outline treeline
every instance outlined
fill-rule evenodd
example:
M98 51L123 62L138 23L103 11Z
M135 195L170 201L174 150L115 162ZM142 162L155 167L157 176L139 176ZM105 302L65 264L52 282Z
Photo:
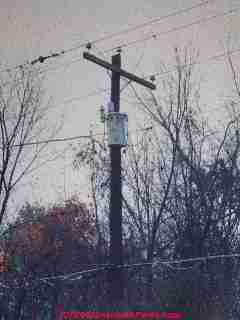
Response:
M96 233L93 212L77 199L73 198L63 203L49 208L45 208L38 205L33 205L27 204L20 210L17 221L8 227L2 235L1 245L2 261L0 278L2 295L1 298L1 312L2 319L52 319L57 318L55 314L60 303L59 298L63 292L64 301L72 303L74 299L77 304L83 298L74 290L65 290L57 284L62 275L77 272L84 270L90 265L96 263L95 254L95 243ZM47 277L53 278L51 281L43 280Z

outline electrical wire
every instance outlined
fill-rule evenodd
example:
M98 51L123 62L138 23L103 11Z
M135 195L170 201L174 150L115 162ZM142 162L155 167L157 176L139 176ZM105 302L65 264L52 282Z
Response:
M63 102L64 105L70 103L77 101L85 100L86 99L90 97L95 96L102 93L106 92L110 92L112 90L109 88L105 89L101 89L95 90L84 96L80 97L71 98L64 101ZM126 81L126 82L120 90L120 93L124 91L128 86L130 84L131 80L130 81ZM142 58L142 55L141 57L137 63L135 67L135 71L137 69L139 65ZM74 62L81 60L79 59Z
M224 53L208 57L208 58L204 61L196 62L189 64L182 64L181 67L186 67L196 65L200 65L208 62L206 62L206 61L215 60L217 60L226 56L235 54L240 53L240 48L233 50L224 52ZM110 90L110 88L106 88L108 89L103 89L95 90L86 95L72 98L63 101L63 104L68 104L73 102L78 101L84 100L91 97L96 96L102 93L111 91ZM143 79L150 79L153 77L158 77L163 76L176 71L177 67L175 67L173 68L168 70L155 73L148 76L143 77Z
M50 143L62 142L71 141L82 139L92 139L93 136L104 136L104 133L96 133L98 134L88 135L82 135L70 137L60 138L44 140L38 141L28 142L20 144L14 144L10 147L14 147L27 146L36 145ZM152 129L152 127L146 127L148 128L139 129L132 131L135 132L136 132L148 130ZM3 149L1 146L0 149Z
M37 63L42 63L49 59L59 57L71 52L78 50L81 48L86 47L87 49L91 49L92 45L114 38L118 36L126 34L132 32L150 25L161 21L168 18L180 15L187 12L191 11L197 8L205 6L210 3L215 1L217 0L208 0L206 1L202 1L199 3L193 6L175 11L167 15L156 18L149 21L121 31L116 32L106 36L98 38L92 41L88 41L81 43L77 45L61 51L53 53L49 55L44 56L40 56L36 58L29 62L24 63L24 64L20 64L14 67L6 68L8 69L1 70L2 72L7 71L13 70L19 68L23 68L25 64L26 66L28 64L33 65Z
M228 255L220 255L208 256L192 258L175 260L163 261L159 258L152 262L147 262L132 264L119 265L115 266L108 264L103 267L85 270L80 271L61 275L44 277L37 279L31 281L37 282L39 281L44 282L52 286L53 284L48 280L58 280L63 281L67 280L72 281L84 279L83 278L84 275L98 272L111 270L112 268L116 269L117 268L125 269L126 268L134 268L138 267L151 266L153 267L157 265L162 265L176 269L170 265L175 264L180 264L186 262L201 262L201 261L205 262L209 260L223 259L234 258L240 258L240 254L230 254ZM0 283L0 286L7 288L12 288L2 283ZM176 270L186 270L186 268L179 268ZM76 276L76 278L72 277Z
M70 141L79 139L84 138L88 138L89 140L90 136L88 135L86 136L78 136L62 138L45 140L41 141L31 142L20 144L13 145L13 147L17 147L31 145L35 145L54 142L59 142ZM63 104L72 103L70 102L82 100L92 96L98 95L100 93L108 91L110 89L101 89L90 93L86 96L78 97L70 99L67 100L63 102ZM228 51L221 54L212 56L206 59L209 60L216 60L225 56L234 54L240 52L240 47L239 49ZM175 71L177 67L173 68L173 69L162 72L160 72L153 74L149 77L145 77L145 79L154 77L163 76L170 73ZM204 62L193 62L195 63L180 65L183 67L201 64Z
M132 264L119 265L115 266L108 264L103 267L85 270L79 271L77 272L60 275L54 276L49 276L33 280L34 282L39 281L45 282L46 283L50 285L52 285L52 283L48 281L51 280L63 280L61 281L69 280L73 281L82 279L84 275L104 271L111 270L112 268L116 269L117 268L125 269L126 268L134 268L138 267L151 266L153 267L157 265L161 265L169 267L176 269L170 265L175 264L179 264L187 262L201 262L201 261L205 262L209 260L223 259L234 258L240 258L240 254L230 254L228 255L220 255L208 256L193 258L175 260L163 261L159 258L157 260L155 256L155 261L151 262L147 262ZM175 268L178 270L186 270L189 269L189 266L187 269L185 268ZM11 288L1 283L0 286L7 288ZM76 279L72 277L77 276Z
M129 268L134 268L139 267L150 266L163 265L168 267L172 265L173 264L180 264L186 262L196 262L203 261L205 262L209 260L223 259L230 258L240 258L240 254L231 254L229 255L221 255L209 256L193 258L184 259L169 261L156 260L152 262L147 262L132 264L120 265L114 266L110 265L106 265L105 267L96 268L77 272L63 275L55 276L50 276L37 279L37 281L46 281L59 279L60 280L81 280L83 275L109 270L113 268L122 268L120 269ZM77 276L77 279L72 277ZM186 270L184 267L182 270Z
M187 267L173 267L172 265L168 264L166 264L166 266L173 270L178 271L185 271L195 269L199 267L201 263L196 263L195 265Z
M84 136L77 136L62 138L45 140L20 144L16 144L11 147L16 147L32 145L37 145L47 143L58 142L71 141L80 139L85 138L89 139L90 138L89 134ZM68 99L63 102L63 104L67 104L72 102L77 101L83 100L90 97L98 95L101 93L109 91L111 89L98 89L100 90L95 90L87 95L79 97ZM240 52L240 47L239 49L228 51L221 54L212 56L206 59L209 60L216 60L223 57L228 55L232 55ZM146 77L143 78L145 79L156 77L163 76L175 71L177 67L174 67L173 69L162 72L155 73L150 76ZM193 62L195 63L181 65L181 67L184 67L196 65L203 64L203 62ZM98 135L104 135L102 134L95 134Z
M187 262L196 262L201 261L214 260L218 259L233 258L240 258L240 254L231 254L227 255L218 255L208 256L192 258L176 260L172 261L161 261L160 258L156 258L155 256L156 261L152 263L161 264L179 264Z
M146 42L147 40L154 39L156 40L158 37L172 33L180 30L187 29L195 25L201 24L217 18L224 17L230 14L238 12L240 8L235 8L237 9L232 9L223 13L212 16L208 18L203 18L188 24L182 25L183 26L173 28L169 30L157 33L154 33L142 39L133 40L133 41L126 43L121 44L115 47L110 48L103 51L103 53L108 53L121 48L128 48L132 47L137 44L142 42ZM80 61L81 62L83 61L82 58L77 58L79 59L76 59L56 67L52 68L47 68L43 70L40 71L40 73L44 73L46 72L58 70L60 68L64 67L65 65L69 66Z
M220 54L212 56L207 58L206 61L213 60L217 60L224 57L229 56L227 55L231 56L236 53L240 53L240 48L238 49L232 50L224 52ZM161 72L158 72L153 74L149 77L145 77L144 79L155 77L163 76L175 71L179 67L175 67L172 69ZM205 63L207 62L199 61L201 62L196 62L185 64L180 65L180 67L184 68L185 67L190 67L196 65L200 65Z
M210 3L215 1L216 0L212 0L208 1L203 1L193 6L183 9L178 10L166 15L155 18L147 22L131 27L122 31L117 32L110 35L98 39L90 43L95 44L97 44L96 43L111 39L118 36L127 34L128 33L144 28L152 24L154 24L169 18L172 17L180 15L188 12L200 7L205 6Z
M240 8L235 8L237 9L232 9L220 14L214 15L208 18L203 18L195 21L191 23L186 24L179 27L175 27L166 31L161 32L157 33L154 33L150 35L145 37L145 38L132 41L129 42L124 44L119 44L121 45L108 49L107 49L102 52L106 53L114 51L120 48L122 49L124 48L131 47L139 43L144 42L151 39L156 39L161 36L166 35L170 33L185 29L187 29L190 27L210 21L214 19L227 16L227 15L235 13L239 11L240 9Z
M14 144L10 147L19 147L24 146L37 145L49 143L56 142L62 142L75 140L83 138L88 138L91 136L87 136L87 135L85 136L77 136L61 138L53 139L44 140L32 142L28 142L20 144ZM1 146L0 149L3 149Z
M221 54L216 55L208 57L205 61L195 62L188 64L183 64L179 66L182 67L188 67L196 65L200 65L208 62L204 62L206 61L213 60L217 60L221 58L225 57L229 55L230 56L237 53L240 53L240 48L237 49L228 51L226 51ZM173 72L179 67L177 66L173 68L162 72L158 72L153 74L149 77L144 77L144 79L148 79L149 78L163 76Z

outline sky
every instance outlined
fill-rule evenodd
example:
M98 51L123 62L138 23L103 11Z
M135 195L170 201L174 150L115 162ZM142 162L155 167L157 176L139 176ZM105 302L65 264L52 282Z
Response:
M173 65L174 47L186 45L192 41L192 46L200 50L199 75L202 79L202 102L205 106L206 115L220 119L224 115L221 111L224 99L231 94L231 81L228 68L224 59L209 60L207 58L223 53L230 35L230 49L235 50L240 48L239 34L240 20L240 5L238 0L213 0L201 7L167 18L156 23L149 23L153 20L206 1L194 0L170 0L166 1L152 0L111 1L107 0L98 1L94 0L83 1L67 0L36 1L30 0L0 0L0 37L1 41L0 54L2 67L13 67L39 57L61 52L101 38L108 37L92 46L91 53L110 62L111 56L117 52L111 48L122 47L122 67L127 70L141 77L147 77L159 71L160 64L165 63L169 68ZM45 76L44 85L47 96L51 98L55 106L54 112L49 115L49 120L58 123L64 120L63 127L56 138L61 138L82 135L88 135L91 127L94 133L103 133L103 128L99 116L100 105L106 106L109 100L110 79L106 70L82 58L84 46L57 57L46 60L41 66ZM11 215L26 201L47 203L66 198L77 192L86 198L87 183L86 174L73 171L71 166L73 155L66 142L59 142L48 146L52 154L60 152L62 157L50 162L24 180L11 201L10 209ZM129 130L135 130L138 122L143 123L143 118L131 103L130 90L124 90L121 96L121 111L129 114ZM129 32L124 32L111 38L108 36L146 23L145 27ZM209 20L207 18L237 9L230 14ZM234 54L233 58L235 63L239 63L239 54ZM140 42L124 47L123 45L136 40ZM193 23L205 18L205 22ZM158 33L156 39L150 36ZM137 88L143 92L143 88ZM73 145L78 146L76 141Z

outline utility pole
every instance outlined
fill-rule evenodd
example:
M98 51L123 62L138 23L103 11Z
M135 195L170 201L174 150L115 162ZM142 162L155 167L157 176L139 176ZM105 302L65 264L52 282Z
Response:
M110 145L111 172L110 185L111 190L110 201L110 220L109 224L110 228L110 263L112 267L109 274L110 290L110 298L112 302L116 302L121 301L124 295L123 275L122 268L116 266L123 265L122 231L122 193L121 166L121 149L122 145L118 144ZM121 68L121 57L120 53L112 56L112 64L96 57L88 52L84 52L83 57L107 69L112 71L111 86L111 102L113 106L112 112L120 114L120 78L121 76L144 86L152 90L157 89L154 84L136 76L122 69Z

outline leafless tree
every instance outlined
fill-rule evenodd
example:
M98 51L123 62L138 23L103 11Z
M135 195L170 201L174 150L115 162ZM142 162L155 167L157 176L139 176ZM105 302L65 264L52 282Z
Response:
M194 71L197 65L198 53L185 48L182 54L180 49L175 49L176 59L175 71L171 73L163 67L164 77L158 82L159 96L155 96L152 92L146 97L142 98L133 86L134 95L137 99L139 107L151 118L153 129L138 135L137 141L129 141L129 146L123 153L122 173L123 177L124 230L126 235L126 245L131 248L130 252L132 261L142 257L134 254L144 249L146 253L146 260L151 263L154 259L155 252L162 258L190 258L211 255L236 253L239 249L239 177L239 112L237 108L237 101L225 103L229 112L222 130L216 131L205 118L201 109L200 90L199 82L195 77ZM237 270L237 261L224 260L210 263L200 267L195 276L190 263L184 263L176 273L189 268L189 272L178 278L167 285L178 286L179 294L175 294L175 302L180 298L198 301L201 296L207 309L211 304L221 309L223 313L227 313L236 296ZM91 161L95 170L91 180L102 182L93 190L97 195L103 191L100 186L108 187L109 164L106 166L99 155L99 149L95 154L89 143L89 148L82 149L82 155L91 149L97 162ZM230 62L236 93L236 100L239 96L239 85L236 74L236 68ZM161 286L158 282L158 292L171 302L172 296L167 296L166 291L160 292ZM153 272L149 273L148 284L153 285ZM101 198L97 197L95 203L101 206ZM227 298L223 295L227 292Z
M95 138L92 131L90 133L90 138L88 142L79 146L79 148L73 162L73 167L78 170L87 169L87 176L89 183L89 195L94 212L97 235L98 240L97 243L97 259L98 263L102 263L107 253L106 243L108 242L108 211L110 198L109 187L110 181L109 177L110 169L110 161L108 147L104 138L102 140Z
M142 98L133 87L134 93L138 100L139 104L152 119L159 130L159 135L167 137L168 141L166 145L172 145L173 151L172 156L175 160L172 172L171 186L165 204L164 209L170 216L168 223L175 238L174 258L187 258L212 254L227 254L234 253L239 247L239 237L238 233L239 221L238 209L239 203L237 199L239 180L238 160L239 156L239 113L232 102L227 105L231 111L223 129L216 133L203 117L200 107L200 94L199 87L194 80L194 70L197 60L197 53L190 52L188 47L181 56L179 48L175 50L176 56L176 71L172 73L166 73L166 77L160 83L161 97L156 97L151 91L150 98ZM222 265L222 269L228 281L223 284L224 290L230 290L228 284L236 282L236 264L225 261ZM237 79L236 70L233 66L231 59L229 59L234 81L234 86L238 97L239 94L239 83ZM213 271L221 273L220 264L216 262L212 269L212 283L216 283L216 276ZM218 290L209 294L213 297L217 297L218 303L225 295ZM229 300L228 306L235 299L230 292L228 296L233 298Z
M22 68L22 69L3 73L0 80L0 173L0 224L2 223L7 207L11 195L14 191L21 180L35 169L35 164L46 147L48 143L31 145L31 142L36 142L42 137L46 138L48 134L52 137L57 131L56 127L50 132L47 119L50 104L44 101L43 81L38 71L30 68Z

